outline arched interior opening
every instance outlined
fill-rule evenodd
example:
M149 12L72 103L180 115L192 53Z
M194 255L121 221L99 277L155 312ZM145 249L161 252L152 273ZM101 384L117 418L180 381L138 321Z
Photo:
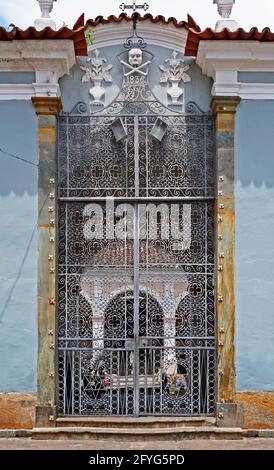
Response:
M108 349L113 350L111 369L113 374L119 374L119 376L128 376L134 374L134 370L140 375L152 375L158 372L161 367L160 352L157 353L156 347L163 346L164 326L163 312L158 302L150 295L144 292L140 292L139 297L138 308L134 308L134 296L132 291L127 291L116 296L110 301L105 311L104 332L104 349ZM139 354L138 361L136 365L136 355L137 349Z

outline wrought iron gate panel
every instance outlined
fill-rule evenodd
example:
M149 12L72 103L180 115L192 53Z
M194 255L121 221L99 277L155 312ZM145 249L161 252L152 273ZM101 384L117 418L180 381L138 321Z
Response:
M61 197L135 197L135 145L138 138L139 176L138 188L140 196L153 197L214 197L214 150L213 123L212 116L208 114L195 115L165 115L165 121L168 126L166 134L162 142L158 142L150 135L157 118L155 115L137 116L121 116L127 132L128 137L124 143L116 143L110 127L118 117L98 116L64 115L59 118L59 189Z
M59 119L59 227L58 314L58 405L60 415L212 415L215 411L215 325L214 302L214 139L212 115L197 112L193 105L185 115L164 115L168 130L160 143L151 136L158 115L119 115L128 138L118 143L114 139L112 128L117 116L106 115L64 114Z
M111 129L111 125L117 117L93 117L73 116L71 117L60 117L59 128L59 178L60 196L69 197L122 197L134 195L134 118L129 116L124 117L129 137L124 145L116 144ZM91 160L88 156L93 155Z

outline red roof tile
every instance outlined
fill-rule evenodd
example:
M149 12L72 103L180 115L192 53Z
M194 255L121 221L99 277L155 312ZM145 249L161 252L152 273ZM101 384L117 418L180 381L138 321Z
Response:
M274 42L274 35L269 28L265 28L261 33L257 28L253 27L250 31L246 31L240 27L237 31L232 32L227 29L217 32L209 28L203 31L198 31L191 27L190 27L188 32L187 45L186 43L185 56L192 56L196 57L198 52L199 42L202 40L219 40L246 41L248 40L264 42Z
M191 16L189 14L187 21L177 21L175 18L171 17L167 19L160 15L154 17L150 14L146 14L143 16L135 12L132 16L128 16L125 12L121 14L117 17L112 15L107 18L99 16L95 19L87 20L86 27L90 26L95 27L100 24L116 23L120 23L124 21L129 22L135 19L140 22L149 21L152 23L172 24L177 28L186 28L188 31L188 35L185 53L186 56L192 56L196 57L198 50L200 40L249 40L265 42L274 41L274 33L271 32L269 28L266 28L260 33L257 28L253 28L248 32L241 28L234 32L232 32L226 29L220 32L216 32L209 28L203 31L200 28Z
M171 24L177 28L186 28L188 32L187 42L185 52L185 56L192 56L196 57L198 50L200 40L249 40L265 42L274 42L274 35L269 28L265 28L261 33L257 28L253 28L249 31L240 28L236 31L232 32L226 29L220 32L216 32L210 28L202 31L192 17L188 15L188 21L179 21L173 17L167 19L161 15L154 17L148 13L143 16L136 12L129 16L125 13L121 13L118 17L112 15L107 18L99 16L94 19L89 19L84 26L84 15L81 15L75 24L72 29L64 27L56 31L48 27L41 31L38 31L33 27L23 30L15 26L9 32L0 26L0 41L24 40L45 39L50 39L59 40L70 39L74 41L75 54L78 56L87 56L87 47L85 37L85 29L90 26L95 27L100 24L119 23L124 21L129 22L135 20L142 22L149 21L154 24L158 23L167 25Z
M115 15L111 15L107 18L102 17L104 16L99 16L94 19L89 19L86 23L86 27L90 26L94 27L100 24L116 23L120 23L124 21L129 22L135 19L140 22L149 21L152 23L171 24L178 28L188 27L188 23L184 21L179 22L173 17L166 19L163 15L158 15L155 17L148 13L143 16L139 15L141 14L136 12L129 16L125 13L121 13L117 18ZM193 19L189 17L193 21L192 26L196 25L197 26Z
M7 31L2 27L0 27L0 41L25 40L65 40L69 39L73 40L75 51L76 56L87 56L87 47L85 38L85 34L84 15L81 15L75 24L72 29L64 27L56 31L48 27L41 31L37 31L34 27L29 27L26 31L14 26L11 31Z

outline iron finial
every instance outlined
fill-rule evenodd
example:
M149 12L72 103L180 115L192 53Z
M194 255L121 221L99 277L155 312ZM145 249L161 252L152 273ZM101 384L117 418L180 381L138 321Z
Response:
M123 2L119 7L123 12L128 9L132 9L134 13L135 12L139 9L144 9L142 10L147 11L149 9L149 5L145 2L143 5L137 4L136 6L136 1L138 0L132 0L132 5L127 5Z

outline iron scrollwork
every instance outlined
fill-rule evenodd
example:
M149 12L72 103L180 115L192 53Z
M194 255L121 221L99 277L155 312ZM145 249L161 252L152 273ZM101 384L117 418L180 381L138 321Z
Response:
M88 416L109 415L213 415L215 410L214 221L214 128L212 115L201 111L195 103L188 103L183 114L170 111L157 101L148 87L146 76L133 72L125 81L118 99L102 112L90 114L84 102L77 104L70 114L63 113L59 119L58 150L59 226L58 281L58 338L59 414L64 415ZM145 210L143 214L137 198L143 198L150 204L163 205L168 214L172 212L178 223L178 231L186 233L187 241L182 249L178 243L171 218L164 226L156 213L156 233L166 230L167 236L160 239L152 236L150 214ZM87 210L87 204L96 203L101 229L87 237L84 227L92 226L92 213ZM165 121L166 131L159 141L151 135L159 115ZM119 115L126 138L117 142L111 128ZM110 198L113 202L113 216L114 232L109 233L108 225L110 216L106 203ZM132 208L134 219L133 228L123 237L123 224L129 227L129 210L127 204ZM137 240L134 230L136 223L142 236ZM175 210L170 199L178 200ZM188 198L187 208L183 198Z

